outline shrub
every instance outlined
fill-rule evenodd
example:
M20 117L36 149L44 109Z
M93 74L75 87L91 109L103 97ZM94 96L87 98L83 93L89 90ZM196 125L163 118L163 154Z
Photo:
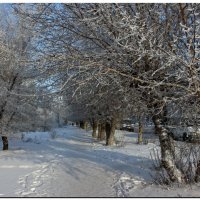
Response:
M55 130L51 130L50 133L50 138L53 139L57 138L58 136Z
M117 131L119 132L116 132L115 136L115 140L116 146L123 147L125 146L125 136L123 132L121 131Z

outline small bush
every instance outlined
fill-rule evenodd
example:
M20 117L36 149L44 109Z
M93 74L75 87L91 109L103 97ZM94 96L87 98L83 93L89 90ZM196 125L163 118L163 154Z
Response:
M28 137L23 136L25 137L21 140L24 142L29 143L41 144L40 143L39 139L35 136L34 138Z
M21 136L21 141L24 141L25 137L25 133L22 133Z
M143 139L143 144L147 145L149 143L148 139Z
M57 138L58 136L55 130L51 130L50 133L50 138L53 139Z
M121 131L119 131L119 132L115 134L115 140L116 146L120 147L124 147L125 145L125 136L123 132Z

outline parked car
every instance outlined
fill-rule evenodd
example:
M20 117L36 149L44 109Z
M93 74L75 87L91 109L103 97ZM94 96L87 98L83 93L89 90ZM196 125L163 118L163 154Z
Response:
M170 133L174 140L184 141L189 142L199 142L200 144L200 127L188 126L167 126L167 128L170 132Z
M124 120L120 128L120 130L126 130L124 131L134 132L134 125L131 120Z
M130 132L134 132L134 126L132 124L128 125L129 124L123 124L121 128L119 129L122 130L129 131Z

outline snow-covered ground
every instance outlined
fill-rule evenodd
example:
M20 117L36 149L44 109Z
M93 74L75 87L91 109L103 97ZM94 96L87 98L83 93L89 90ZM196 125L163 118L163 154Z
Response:
M55 129L54 133L42 132L36 132L24 134L23 140L14 138L10 141L10 151L0 151L0 175L1 179L0 186L0 197L181 197L200 197L200 192L198 186L186 186L182 188L173 189L153 184L152 178L152 174L154 170L152 166L152 161L150 157L150 152L158 143L157 138L149 133L143 136L148 139L149 144L137 145L137 134L123 131L117 131L116 136L118 142L117 146L111 147L104 146L104 142L99 142L91 137L91 131L85 131L73 126L68 126L64 128Z

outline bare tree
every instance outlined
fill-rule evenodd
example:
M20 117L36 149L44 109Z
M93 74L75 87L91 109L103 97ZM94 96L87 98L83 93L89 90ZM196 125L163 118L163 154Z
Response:
M183 102L187 105L194 98L198 104L199 92L199 42L200 38L199 9L199 4L61 4L58 6L55 4L40 4L28 6L26 11L19 9L16 11L23 16L27 17L31 24L35 24L34 28L45 36L40 40L43 47L40 59L42 60L46 59L46 64L53 77L59 76L57 84L61 84L60 90L70 94L73 90L73 96L76 102L84 108L84 117L79 115L80 118L88 117L93 110L92 118L97 115L97 119L104 118L106 122L106 126L107 144L112 144L114 132L118 117L124 111L133 110L131 103L139 99L151 114L160 140L162 160L162 165L167 171L172 181L184 182L184 177L175 162L174 157L174 142L167 128L169 107L174 103ZM90 95L85 95L88 90ZM31 12L28 8L32 7Z
M37 115L36 110L36 98L34 95L36 92L36 85L33 78L33 69L31 63L29 62L30 56L28 52L30 48L30 36L29 32L23 29L23 20L19 20L19 18L15 18L11 15L5 16L0 25L0 60L1 64L0 75L1 90L0 113L0 130L2 138L3 144L3 150L8 150L8 137L12 136L12 134L18 131L32 130L35 125L33 121L35 116Z

